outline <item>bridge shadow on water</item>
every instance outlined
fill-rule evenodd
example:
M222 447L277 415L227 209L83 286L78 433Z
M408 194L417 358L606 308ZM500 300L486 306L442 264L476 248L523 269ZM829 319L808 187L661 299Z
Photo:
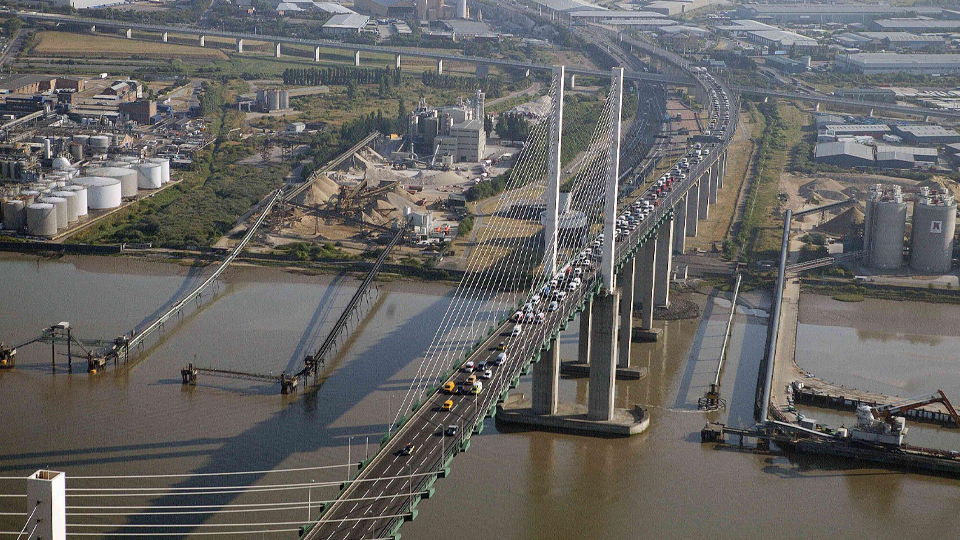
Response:
M255 470L335 464L346 462L349 437L353 437L353 463L362 459L365 437L370 437L371 455L379 446L380 437L386 432L387 410L382 416L384 424L337 425L342 418L370 394L396 385L390 379L423 353L433 336L436 321L442 320L451 294L438 298L421 312L413 316L401 311L397 316L409 316L405 322L361 351L349 352L350 345L346 343L339 355L348 359L331 369L330 377L317 388L302 388L299 396L268 419L255 424L236 436L215 440L215 447L196 456L199 465L190 473L207 474L229 471ZM345 479L344 468L321 471L287 474L258 474L246 476L194 476L174 484L167 491L179 491L200 488L255 485L266 478L266 484L338 481ZM285 501L294 504L307 501L309 495L303 490L270 492L261 496L232 493L193 498L175 495L165 495L144 503L156 508L189 504L213 505L213 511L244 497L244 503ZM193 532L219 530L219 527L197 529L194 525L211 522L211 515L132 516L126 525L183 525L182 535L167 538L187 538ZM306 519L306 510L226 514L221 520L228 523L289 522ZM314 488L311 495L313 501L335 499L338 486ZM117 533L136 534L157 529L125 526L114 529L104 536ZM381 310L374 306L359 325L361 331L366 323L379 315ZM288 459L298 455L304 456L300 463L286 463ZM388 306L383 318L393 318ZM258 528L297 528L292 526ZM169 443L178 447L185 443Z
M199 285L204 271L204 267L195 266L191 266L186 276L178 289L172 294L170 298L154 311L145 317L138 323L133 328L139 333L141 329L149 325L189 293L193 291L195 287Z
M285 371L289 373L295 372L306 355L313 353L313 349L317 349L317 342L322 337L319 333L326 322L336 303L335 301L341 290L341 284L349 276L344 272L338 273L325 290L311 319L306 326L295 350L292 354Z
M711 320L716 306L714 301L719 295L719 291L713 290L708 297L701 320L690 349L684 372L681 378L674 404L674 408L683 409L696 409L698 399L713 381L712 373L707 381L706 370L716 369L716 364L719 357L719 344L715 354L710 353L705 357L701 356L707 351L706 347L716 339L711 327L718 322ZM722 341L722 335L718 338Z

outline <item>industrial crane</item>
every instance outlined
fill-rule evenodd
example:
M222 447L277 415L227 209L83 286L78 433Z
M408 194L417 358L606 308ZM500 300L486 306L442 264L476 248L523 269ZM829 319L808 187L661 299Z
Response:
M935 403L942 403L945 407L956 424L960 427L960 417L942 390L938 390L936 393L909 399L901 402L876 406L860 405L857 410L857 424L850 432L851 438L855 440L872 442L900 446L907 431L905 420L901 415L907 411Z

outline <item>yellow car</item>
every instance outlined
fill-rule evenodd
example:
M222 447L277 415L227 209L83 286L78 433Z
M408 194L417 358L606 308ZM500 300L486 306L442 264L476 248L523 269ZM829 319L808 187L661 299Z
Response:
M452 381L449 381L443 385L443 391L449 394L450 394L454 393L456 384Z
M473 385L477 380L477 376L475 375L470 375L466 380L465 384L469 385Z
M453 405L453 401L449 399L442 404L441 410L446 411L448 411L452 409Z

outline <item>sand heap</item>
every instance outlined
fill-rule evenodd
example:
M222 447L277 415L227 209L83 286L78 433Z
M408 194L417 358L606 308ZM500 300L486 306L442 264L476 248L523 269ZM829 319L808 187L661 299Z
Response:
M402 217L404 208L408 207L415 211L421 211L424 209L417 205L414 198L398 185L393 190L378 194L363 209L364 220L376 224L383 225Z
M463 177L452 171L446 171L431 175L422 174L418 179L423 186L444 186L461 184L465 181Z
M845 191L849 189L837 181L829 178L818 178L799 186L798 191L799 195L809 204L819 204L825 201L836 202L849 198Z
M332 202L333 199L339 195L339 185L325 175L319 175L309 191L308 189L304 197L304 205L311 206L317 205L324 206Z
M864 214L860 209L854 206L845 210L838 215L813 229L816 231L831 235L842 236L850 233L852 224L862 224L864 220Z

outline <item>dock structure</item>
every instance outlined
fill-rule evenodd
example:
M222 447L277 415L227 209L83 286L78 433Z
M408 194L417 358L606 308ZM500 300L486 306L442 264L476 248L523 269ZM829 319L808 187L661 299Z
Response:
M181 370L182 381L184 385L197 385L200 373L219 377L268 382L272 383L276 382L280 384L282 394L286 395L295 391L297 387L297 378L289 376L284 372L280 375L254 373L203 367L196 366L192 363Z
M877 406L894 404L900 402L902 398L844 387L816 378L808 378L793 383L793 394L795 402L807 405L842 410L855 411L859 405ZM954 421L948 410L943 404L935 403L920 408L904 411L903 416L914 421L939 424L947 427L960 428Z

